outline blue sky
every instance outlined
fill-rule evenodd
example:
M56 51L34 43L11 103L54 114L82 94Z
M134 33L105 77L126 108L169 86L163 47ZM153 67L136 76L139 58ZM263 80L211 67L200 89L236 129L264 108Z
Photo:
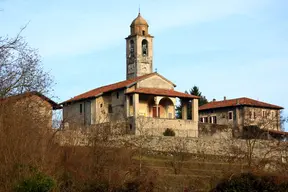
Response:
M109 0L105 1L91 0L76 1L72 0L52 0L48 1L24 0L0 0L0 35L8 35L12 37L19 32L20 28L29 22L28 26L22 34L32 48L37 48L42 58L45 70L50 71L56 83L54 95L58 97L56 101L62 101L93 88L125 79L125 37L129 35L130 24L137 15L139 3L141 6L141 14L148 21L150 33L155 36L154 43L154 66L159 72L177 85L176 90L183 91L189 89L194 85L199 86L203 94L210 100L214 98L221 100L225 96L232 98L245 96L282 106L288 109L288 91L287 87L288 57L288 1L284 0L184 0L173 1L161 0L142 1L138 0L128 1ZM284 114L288 115L287 109Z

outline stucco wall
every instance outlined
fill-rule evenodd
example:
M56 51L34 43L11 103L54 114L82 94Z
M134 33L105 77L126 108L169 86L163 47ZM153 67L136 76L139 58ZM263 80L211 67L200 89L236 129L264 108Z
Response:
M153 76L138 82L137 85L139 87L153 88L170 89L174 89L174 87L171 83L156 75Z
M224 125L234 125L235 122L240 122L240 120L236 121L237 117L236 112L240 112L238 111L240 110L236 111L236 108L221 108L217 109L214 109L202 111L199 111L199 118L206 117L208 117L208 121L209 121L209 117L216 116L217 118L217 124ZM228 119L228 112L229 112L232 111L233 113L233 119L231 120Z
M244 107L244 111L245 117L244 125L255 125L260 127L261 128L267 129L280 130L280 111L275 109L262 108L252 107ZM264 115L263 113L264 111Z
M243 106L239 106L239 107L228 108L210 109L212 110L199 111L199 116L200 118L204 117L208 117L208 121L210 116L216 116L217 118L217 124L222 125L227 125L231 126L236 127L240 130L237 131L241 132L243 127L243 126L252 125L256 125L260 127L261 128L269 129L280 130L280 112L279 110L264 108ZM228 112L229 112L232 111L233 113L233 120L229 120L228 117ZM267 115L268 116L263 116L263 112L264 110ZM254 111L255 113L255 117L257 118L254 118ZM273 113L274 115L271 114Z
M94 106L94 101L92 100L86 100L88 101L83 101L77 102L63 106L63 121L71 125L71 124L90 125L92 120L91 115L93 113L92 110L92 106ZM80 108L82 105L82 113L80 113Z

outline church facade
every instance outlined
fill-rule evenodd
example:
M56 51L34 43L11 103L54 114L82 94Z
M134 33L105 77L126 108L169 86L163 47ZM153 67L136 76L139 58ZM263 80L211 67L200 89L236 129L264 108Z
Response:
M76 96L62 103L63 107L63 120L67 123L68 127L74 125L88 126L106 123L112 125L118 122L127 122L128 126L127 133L139 135L144 133L155 135L162 135L167 128L173 129L178 136L198 137L198 97L174 90L176 85L161 75L153 71L153 36L149 34L148 30L149 26L143 17L139 14L133 21L130 26L130 34L126 39L126 80L94 89ZM176 98L180 98L183 103L182 112L182 119L176 119ZM187 110L188 102L192 102L192 119L187 119Z

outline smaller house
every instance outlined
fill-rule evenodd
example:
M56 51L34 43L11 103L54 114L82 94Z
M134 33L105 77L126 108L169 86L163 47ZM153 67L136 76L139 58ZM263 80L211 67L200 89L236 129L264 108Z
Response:
M14 123L14 124L18 123L21 124L29 121L31 123L33 122L37 124L44 123L50 128L52 128L52 111L58 109L62 107L52 100L40 93L35 91L31 92L28 92L21 94L16 95L3 98L0 98L0 125L9 124Z
M219 101L213 100L213 101L199 107L199 114L200 122L207 123L225 125L231 126L233 129L233 134L237 137L242 135L244 127L252 126L256 126L262 129L273 131L281 131L280 120L280 111L284 108L279 106L267 103L244 97L242 98L231 99L227 100L225 96L223 101Z

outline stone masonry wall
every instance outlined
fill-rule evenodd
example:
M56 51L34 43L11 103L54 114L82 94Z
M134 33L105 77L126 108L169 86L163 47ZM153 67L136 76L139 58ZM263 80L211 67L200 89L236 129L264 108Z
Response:
M194 138L189 137L185 138L177 137L154 136L140 135L136 136L134 135L124 135L120 136L111 136L106 138L106 142L111 146L118 147L123 147L128 145L136 147L141 143L141 147L151 150L158 151L168 151L174 148L178 145L185 146L185 152L192 153L213 155L234 156L236 155L244 157L244 153L243 152L247 151L249 145L247 140L243 140L231 138L211 138L206 137ZM61 145L88 146L91 138L93 138L92 134L87 132L75 131L68 130L66 131L58 131L56 135L57 142ZM274 141L260 140L255 141L255 147L253 150L253 155L256 157L263 158L265 154L268 157L278 158L283 155L281 151L276 150L268 153L269 150L279 146L278 142ZM280 145L284 145L285 143L280 144ZM283 154L287 156L288 154Z

